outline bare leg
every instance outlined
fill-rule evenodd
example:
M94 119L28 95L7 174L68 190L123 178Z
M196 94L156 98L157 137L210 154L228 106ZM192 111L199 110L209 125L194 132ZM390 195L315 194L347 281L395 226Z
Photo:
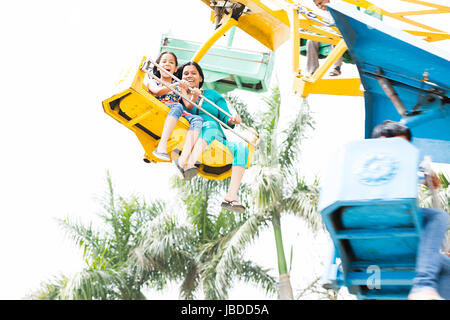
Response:
M232 171L230 183L228 191L224 199L228 201L230 201L234 200L238 201L238 191L246 168L241 166L232 166Z
M162 153L167 153L167 143L169 138L175 127L178 120L178 119L172 116L168 115L165 122L162 133L161 138L159 142L156 151Z
M179 165L183 168L188 169L194 167L195 163L200 156L207 147L208 146L207 142L203 139L199 138L195 143L191 153L185 156L183 155L185 150L183 148L182 156L181 154L180 158L185 159L186 156L187 158L188 159L184 162L178 161Z
M183 167L193 150L193 148L197 140L200 133L198 131L194 130L188 130L188 131L185 138L185 142L183 147L182 152L178 160L179 166Z

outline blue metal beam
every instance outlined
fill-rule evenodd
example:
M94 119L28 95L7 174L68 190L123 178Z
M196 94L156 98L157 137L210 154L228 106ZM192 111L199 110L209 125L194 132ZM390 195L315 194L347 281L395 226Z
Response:
M422 154L431 156L434 162L450 163L450 76L450 54L439 48L408 33L389 26L384 22L359 12L354 6L340 2L335 2L329 5L329 10L348 47L349 52L358 69L364 89L366 119L365 128L365 137L369 138L374 127L385 120L402 121L410 127L413 135L413 143L421 150ZM407 115L400 115L393 105L393 101L389 98L379 83L379 76L388 81L407 110Z

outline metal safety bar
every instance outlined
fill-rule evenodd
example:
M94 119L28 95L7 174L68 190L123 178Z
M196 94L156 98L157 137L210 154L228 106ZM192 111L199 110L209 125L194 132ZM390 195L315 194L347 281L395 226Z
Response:
M245 141L249 144L256 148L258 146L251 142L237 132L236 132L229 126L204 109L198 104L193 102L190 98L174 89L170 84L154 75L151 70L150 65L152 64L165 73L170 76L179 83L181 83L181 80L163 68L158 64L149 58L143 63L142 70L148 75L152 78L160 82L165 86L170 89L176 94L183 98L196 107L200 110L212 117L215 120L234 134ZM209 103L217 109L226 115L232 118L232 115L224 110L202 95L200 95L201 98ZM253 129L249 128L241 123L241 126L251 132ZM256 134L257 138L259 136Z
M314 21L327 27L331 27L336 25L334 23L330 22L325 18L304 7L300 5L297 5L297 9L300 11L298 12L302 14L305 16L309 19ZM321 19L318 18L320 17Z

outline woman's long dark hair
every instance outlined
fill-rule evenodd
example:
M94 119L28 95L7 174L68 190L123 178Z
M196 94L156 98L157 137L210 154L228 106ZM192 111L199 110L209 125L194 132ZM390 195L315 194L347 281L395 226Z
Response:
M193 65L197 70L202 79L202 80L199 84L199 88L201 88L204 82L204 75L202 69L199 64L193 61L188 61L178 68L178 69L175 74L175 76L182 80L183 71L186 66Z
M163 53L162 51L158 57L155 62L158 64L159 64L161 60L163 55L166 54L170 54L174 57L176 65L177 68L178 66L178 60L176 55L172 52L168 51L164 51ZM161 74L159 70L155 65L153 68L153 74L159 78L161 78Z

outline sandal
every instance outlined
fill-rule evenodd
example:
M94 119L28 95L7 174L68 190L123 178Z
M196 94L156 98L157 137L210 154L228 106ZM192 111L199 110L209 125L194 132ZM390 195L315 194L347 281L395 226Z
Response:
M170 157L168 153L165 153L159 152L155 149L152 154L157 158L161 160L168 161L170 161Z
M185 179L185 172L183 168L182 169L178 162L178 159L175 159L173 162L178 170L180 177L180 178Z
M225 200L221 203L221 207L227 210L233 211L239 213L244 213L246 209L245 207L236 200L232 200L230 201L223 199ZM238 204L233 204L233 203L237 203Z
M335 67L334 70L333 70L328 74L331 76L337 76L341 74L340 67Z
M196 167L191 167L193 168L189 168L185 170L184 171L184 180L190 180L198 174L198 168Z

